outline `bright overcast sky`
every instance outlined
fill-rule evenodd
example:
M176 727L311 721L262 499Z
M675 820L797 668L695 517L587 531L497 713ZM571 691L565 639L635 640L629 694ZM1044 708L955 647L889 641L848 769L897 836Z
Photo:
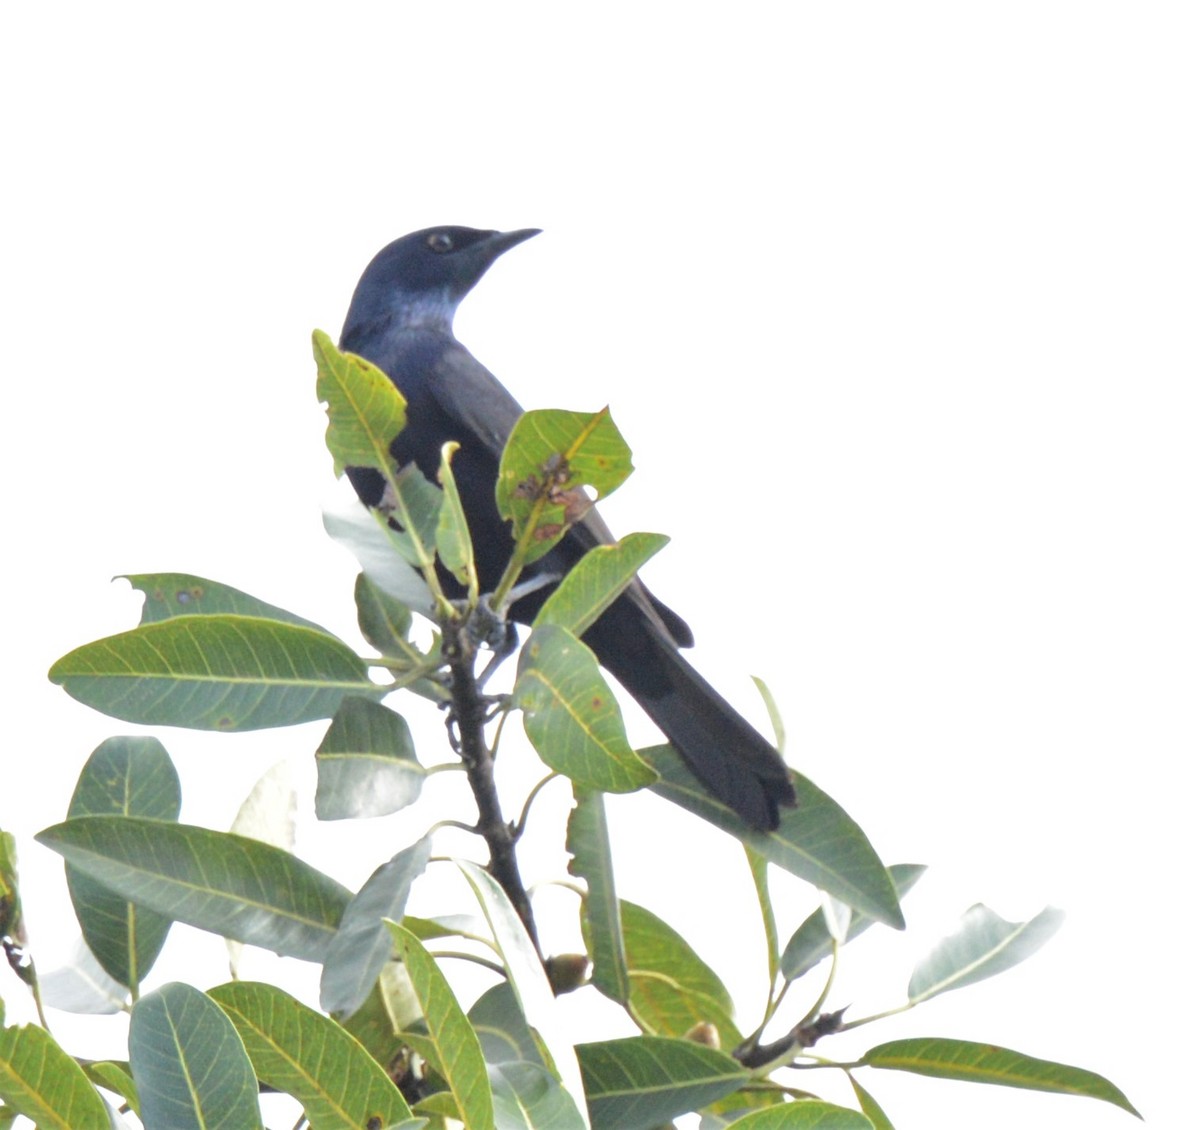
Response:
M138 604L112 574L182 569L228 582L350 635L352 562L322 534L319 510L331 477L308 340L314 326L337 334L358 273L380 246L408 230L439 223L546 229L502 260L463 307L458 333L528 407L613 408L639 471L604 508L610 526L671 534L648 580L696 629L695 663L760 725L766 725L748 674L765 677L786 715L789 758L848 808L887 860L931 866L908 905L911 931L860 944L888 973L878 986L846 954L845 1002L862 1015L900 1002L913 959L977 899L1018 920L1053 902L1069 914L1063 932L1026 967L863 1032L864 1042L940 1033L985 1040L1107 1073L1156 1126L1178 1126L1195 1105L1170 1018L1195 1011L1194 941L1183 863L1194 863L1198 606L1196 323L1199 256L1197 18L1190 4L1040 4L443 5L26 5L9 13L0 83L4 112L3 308L8 342L6 684L11 717L0 825L20 834L35 951L49 963L68 933L57 860L27 838L62 817L77 770L99 739L131 728L90 713L44 680L48 665L77 644L133 625ZM645 832L619 862L629 896L658 908L663 885L680 901L664 912L734 984L751 1021L761 943L710 903L716 869L744 882L740 853L650 798L613 805L614 823ZM900 1128L1128 1128L1130 1116L1094 1102L874 1075L867 1082ZM163 732L185 783L185 819L225 828L255 777L281 756L305 763L322 729L230 738ZM353 885L419 830L399 817L367 828L307 831L305 853ZM796 921L814 904L796 887ZM413 721L436 744L439 721Z

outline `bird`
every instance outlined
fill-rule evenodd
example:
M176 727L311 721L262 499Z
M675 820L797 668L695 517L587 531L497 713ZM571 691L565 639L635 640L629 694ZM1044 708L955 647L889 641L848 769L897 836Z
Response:
M341 349L370 361L387 375L407 401L407 423L389 447L398 468L413 462L429 479L435 479L444 442L457 441L454 474L472 539L481 589L487 593L497 585L514 549L512 531L497 509L495 490L501 452L523 409L499 380L456 339L452 323L460 303L501 255L541 232L536 227L506 232L445 225L415 231L388 244L367 265L353 293L339 343ZM686 622L635 579L581 637L599 661L645 710L705 789L757 832L778 828L781 808L797 802L789 771L778 751L716 691L679 652L695 642ZM593 508L553 549L527 567L521 581L542 578L545 583L526 585L507 613L515 622L529 625L557 582L591 547L616 540ZM384 477L374 468L348 468L348 476L362 503L375 507L384 499ZM447 595L462 596L462 588L446 573Z

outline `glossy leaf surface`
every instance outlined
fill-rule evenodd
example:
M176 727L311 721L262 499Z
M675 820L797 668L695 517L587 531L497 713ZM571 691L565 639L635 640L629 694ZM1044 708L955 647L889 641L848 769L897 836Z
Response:
M381 693L367 676L365 665L345 644L321 631L275 620L227 614L205 616L181 616L149 624L79 647L52 665L50 677L76 699L110 716L142 724L160 724L228 732L291 725L333 715L348 693L374 697Z
M388 1126L412 1114L387 1073L349 1033L333 1020L306 1006L275 986L251 982L231 982L210 990L209 995L231 1019L243 1041L258 1078L299 1100L314 1130L361 1130L377 1118L377 1125Z
M771 862L826 891L863 914L897 928L903 928L904 920L892 881L863 831L834 800L801 775L792 773L797 795L797 807L782 810L780 828L768 833L753 832L728 808L710 796L670 746L658 746L640 750L638 754L658 772L660 780L651 786L652 790L746 842Z
M644 1028L657 1035L682 1037L698 1023L710 1023L717 1028L723 1049L731 1049L740 1039L733 1017L733 1003L723 981L699 956L683 937L663 920L644 907L622 900L620 905L630 989L629 1009Z
M494 1124L493 1105L486 1065L478 1037L457 1001L449 984L433 958L412 933L395 922L388 924L421 1005L427 1028L436 1050L439 1070L455 1100L457 1116L467 1130L491 1130Z
M583 932L593 964L591 983L612 1000L623 1003L628 1000L630 992L619 901L616 891L603 793L576 790L576 804L568 819L567 846L572 856L569 866L570 873L587 881L587 893L581 905Z
M377 868L352 899L342 917L338 930L327 949L321 981L321 1007L328 1012L345 1016L355 1012L366 1000L377 978L393 953L393 940L385 919L401 920L413 882L424 872L430 856L431 840L423 838Z
M651 1130L677 1116L699 1108L741 1087L750 1075L726 1054L687 1040L643 1036L579 1045L578 1053L592 1121L596 1130Z
M179 779L167 751L156 738L127 736L107 739L92 753L82 770L68 809L68 819L96 815L134 816L166 821L177 820L182 800ZM69 893L87 945L105 972L121 984L130 987L141 983L165 942L172 920L120 897L106 886L69 864L65 870Z
M956 931L940 942L915 968L908 989L909 1000L914 1003L928 999L938 994L986 979L1019 964L1038 950L1059 929L1065 916L1061 911L1049 907L1027 922L1008 922L982 904L976 904L964 914Z
M196 927L291 956L321 962L351 895L332 879L284 851L249 838L187 825L131 817L95 816L68 821L38 833L37 840L62 855L67 862L135 902Z
M993 1045L943 1038L917 1038L889 1042L871 1049L860 1062L875 1068L905 1071L934 1077L1091 1097L1108 1102L1141 1117L1124 1094L1104 1077L1084 1069L1036 1058Z
M615 696L602 676L595 657L588 647L562 628L550 626L536 628L521 651L513 697L522 712L527 736L544 762L582 787L621 793L639 788L654 780L654 773L630 747Z
M596 546L588 551L550 595L536 616L534 626L553 624L564 628L576 636L581 636L626 588L636 575L637 570L670 541L665 535L648 533L632 533L615 544Z
M406 408L404 398L385 373L365 359L338 349L327 334L317 329L312 335L313 353L318 369L317 396L327 407L328 420L326 444L334 460L335 473L340 475L347 466L372 468L384 472L391 469L390 443L406 424Z
M132 1010L129 1033L130 1065L139 1096L142 1121L149 1130L262 1130L256 1077L242 1042L229 1018L201 991L175 981L140 999Z
M729 1124L729 1130L873 1130L872 1124L866 1116L856 1111L815 1100L802 1100L776 1106L767 1110L757 1111L740 1118Z
M145 598L140 622L144 624L186 615L232 614L283 621L324 632L320 625L228 585L191 574L176 573L124 574L134 589L143 593Z
M822 912L819 908L806 919L790 938L781 957L781 972L790 980L798 978L818 964L832 953L832 942ZM900 864L887 868L899 898L903 898L926 870L923 865ZM875 919L855 911L851 916L846 941L852 940L875 923Z
M0 1096L9 1107L31 1119L42 1130L109 1130L109 1119L105 1104L78 1064L54 1040L43 1028L32 1025L0 1029Z
M543 1066L528 1062L508 1062L489 1068L488 1074L494 1097L497 1130L586 1130L585 1122L570 1096L556 1079Z

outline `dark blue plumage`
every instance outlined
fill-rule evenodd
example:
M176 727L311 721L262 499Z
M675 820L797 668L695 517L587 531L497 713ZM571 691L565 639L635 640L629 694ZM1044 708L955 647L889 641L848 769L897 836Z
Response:
M414 461L429 478L435 475L443 442L454 439L461 445L453 466L474 542L481 585L488 592L497 582L512 552L512 534L497 512L494 496L500 453L522 409L502 385L453 337L453 318L459 303L500 254L538 233L534 228L505 233L443 226L415 232L387 245L368 265L354 293L340 342L343 349L367 358L389 375L408 401L408 424L390 448L399 465ZM602 663L646 710L707 789L759 830L778 826L778 806L795 803L794 791L781 756L678 653L693 642L686 624L635 581L583 637ZM613 538L594 510L527 572L563 575L590 547ZM376 471L352 468L351 479L364 503L379 502L384 483ZM512 618L528 624L550 591L549 585L515 603Z

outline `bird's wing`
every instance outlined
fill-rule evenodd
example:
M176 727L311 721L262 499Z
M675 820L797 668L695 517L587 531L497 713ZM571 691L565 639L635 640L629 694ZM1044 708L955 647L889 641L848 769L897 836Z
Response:
M440 407L488 449L498 462L507 439L523 410L517 401L497 379L456 340L443 350L427 382Z
M491 372L456 341L442 351L428 383L440 407L486 446L498 462L508 438L524 409ZM691 646L693 642L691 631L681 617L651 595L636 577L625 590L656 628L679 646ZM612 544L617 540L594 507L568 533L583 553L598 545Z

